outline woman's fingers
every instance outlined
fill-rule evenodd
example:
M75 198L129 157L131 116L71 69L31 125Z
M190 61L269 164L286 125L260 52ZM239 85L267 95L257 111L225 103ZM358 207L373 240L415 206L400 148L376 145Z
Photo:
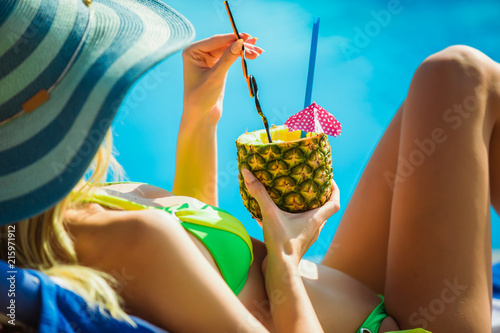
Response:
M328 218L335 214L340 208L340 192L335 182L332 179L332 194L330 198L323 206L307 211L300 213L284 213L291 217L299 218L307 220L311 220L316 221L316 225L321 230L324 226Z
M244 39L239 39L228 46L224 50L219 59L212 68L213 70L213 75L218 76L223 79L231 65L235 62L237 58L241 56L242 47L244 42ZM245 54L248 59L254 59L260 55L263 51L262 49L256 46L248 43L245 47ZM208 53L213 57L216 58L219 56L219 52L223 50L219 48Z
M249 38L245 40L245 44L248 44L255 45L256 41L257 43L258 38L256 37L253 37Z
M245 48L245 58L251 60L255 59L256 58L264 52L265 51L260 48L254 47L256 48Z
M245 54L245 58L252 60L258 57L264 50L259 47L254 45L257 39L245 33L240 33L240 39L236 40L234 34L217 35L194 43L183 52L184 58L189 58L194 60L199 63L199 66L214 69L212 74L224 78L228 69L241 54L242 46L244 42Z
M225 78L227 72L230 67L236 60L240 55L242 51L243 40L239 39L230 45L224 52L220 58L217 62L212 68L212 75L216 76L222 80Z
M247 44L245 41L244 45L245 49L245 58L253 60L254 59L259 55L263 53L264 51L263 49L257 46L251 44ZM223 54L229 45L225 45L225 46L215 50L210 51L208 54L212 57L216 59L220 58Z
M267 191L264 186L250 171L246 169L242 169L242 174L244 178L245 184L250 194L256 199L259 204L262 213L266 212L265 211L277 209L277 207L270 197Z
M192 44L191 44L190 48L195 48L203 52L210 53L216 50L222 48L226 48L230 44L236 41L237 39L235 35L231 33L226 34L216 35L203 40L198 41ZM252 37L249 34L245 33L240 33L240 38L246 41Z
M332 178L332 194L330 198L322 207L318 208L318 210L316 214L315 214L320 221L325 221L337 212L340 208L340 192L338 187L334 180Z

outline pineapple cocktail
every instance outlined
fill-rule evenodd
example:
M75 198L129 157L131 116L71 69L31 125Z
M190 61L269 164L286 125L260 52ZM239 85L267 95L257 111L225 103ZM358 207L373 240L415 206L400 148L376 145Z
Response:
M236 140L239 171L239 180L240 192L245 206L254 218L261 219L262 217L258 203L249 193L245 185L241 172L242 168L248 169L261 181L266 188L270 196L280 209L294 213L301 212L320 207L330 198L332 189L332 163L330 146L328 140L327 135L323 133L316 134L300 139L300 131L289 132L284 126L270 128L273 143L269 144L267 138L265 130L261 130L243 134Z
M236 141L239 170L239 180L240 192L245 206L254 218L261 219L262 217L258 203L248 192L245 185L241 171L244 167L252 172L264 185L270 196L280 209L288 212L297 213L313 209L321 206L330 198L332 191L332 163L331 150L327 135L320 129L309 132L305 138L301 138L301 130L290 130L290 126L273 126L270 130L273 143L269 143L265 129L242 134ZM335 135L340 134L340 124L335 120ZM316 103L312 105L319 108ZM301 121L307 125L307 121Z

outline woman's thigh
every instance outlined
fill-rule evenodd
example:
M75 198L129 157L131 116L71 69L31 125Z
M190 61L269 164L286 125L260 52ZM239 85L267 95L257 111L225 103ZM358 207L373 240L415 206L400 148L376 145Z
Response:
M353 277L367 286L377 293L384 293L387 261L387 253L391 213L391 209L398 158L402 112L403 105L397 112L374 151L364 171L348 204L338 228L322 263L326 266L337 269Z
M250 267L246 283L238 295L238 298L252 315L255 318L261 322L268 330L273 331L273 322L268 298L266 290L264 278L262 272L262 263L267 254L266 248L263 242L262 242L251 237L253 248L254 259Z
M479 52L468 47L452 47L429 58L419 67L413 79L407 98L374 153L362 177L324 262L328 265L345 271L377 291L385 291L388 309L402 327L423 326L436 331L488 331L491 289L491 246L489 218L490 186L493 200L498 197L498 179L500 170L498 152L491 152L492 147L500 147L498 131L498 80L498 65Z
M310 299L325 332L356 332L372 311L380 302L380 298L366 286L346 274L332 268L303 261L300 269L303 281ZM266 254L265 244L257 240L253 240L254 250L254 261L250 270L247 282L238 297L252 315L263 323L272 332L272 314L267 293L274 293L276 302L285 301L280 295L280 290L265 290L265 283L261 271L262 262ZM385 325L387 330L395 330L399 328L389 321ZM282 276L286 279L293 278L289 276Z
M492 90L491 81L497 74L497 64L478 51L465 47L451 47L430 57L417 71L412 81L405 105L401 128L400 157L409 159L419 158L412 173L396 181L391 213L386 284L387 308L396 318L402 327L423 326L433 331L474 332L485 332L491 329L491 277L490 174L500 172L499 165L490 170L489 152L491 148L492 133L496 125L499 111L493 103L497 92ZM433 151L428 153L421 151L417 142L425 142L433 145Z

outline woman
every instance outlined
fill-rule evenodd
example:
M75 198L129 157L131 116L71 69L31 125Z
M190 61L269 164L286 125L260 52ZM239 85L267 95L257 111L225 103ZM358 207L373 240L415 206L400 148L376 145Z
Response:
M23 262L29 266L42 268L50 273L50 267L66 264L77 268L79 263L110 274L121 272L123 278L119 291L125 302L125 310L173 331L292 331L362 331L362 327L381 332L419 327L434 331L481 332L490 330L491 267L488 216L490 201L499 211L499 153L498 65L479 52L468 47L452 47L428 58L416 72L407 97L378 146L361 179L323 264L317 267L317 275L299 278L297 264L326 219L338 209L338 188L327 205L313 211L294 215L281 212L272 203L261 185L248 173L244 172L247 186L262 207L265 244L252 240L254 259L243 287L236 296L221 278L222 271L204 244L181 227L173 215L160 210L112 211L94 203L71 207L57 206L64 213L65 223L52 223L57 219L45 213L42 218L18 224L26 232L19 252L28 259L35 244L27 244L29 232L37 234L34 223L57 226L58 232L40 237L39 246L53 245L53 254L76 252L72 255ZM240 54L242 42L227 34L196 43L184 51L185 75L184 113L179 134L174 196L169 192L144 184L115 184L92 191L98 195L119 197L147 206L199 205L197 199L216 206L215 165L215 126L221 115L225 72ZM414 151L416 140L433 143L432 153L410 174L402 161ZM243 35L251 59L260 52L249 35ZM70 198L88 202L87 190ZM204 154L204 166L196 166L195 154ZM387 317L377 293L385 294ZM98 163L96 179L100 178L104 167ZM388 187L385 176L392 175L393 180ZM116 304L104 304L110 309L117 309ZM471 259L459 262L453 256ZM72 238L64 238L67 228ZM439 316L433 310L439 305ZM55 216L60 212L46 211Z
M427 58L416 71L406 99L379 144L362 177L325 259L316 276L303 278L304 285L324 331L355 332L380 302L375 293L384 293L388 316L383 318L379 332L420 327L436 332L481 332L490 330L491 268L489 218L488 214L490 202L499 211L499 147L500 143L498 97L499 65L478 51L464 46L453 46ZM193 304L197 298L197 315L207 327L230 331L243 326L249 311L269 329L281 319L269 314L260 267L265 255L264 246L253 239L255 260L251 267L246 285L237 296L248 310L231 303L232 295L215 279L210 282L207 265L195 260L193 253L179 259L179 252L187 250L184 242L177 247L172 243L182 237L184 230L174 223L157 223L160 218L155 216L152 220L142 221L141 231L152 237L142 237L145 244L138 244L136 250L121 248L105 262L107 271L126 266L128 274L134 276L158 274L158 285L152 287L150 277L138 283L131 293L145 295L150 290L168 290L158 304L151 298L152 308L144 308L142 303L138 314L154 322L176 329L196 330L197 322L187 323L193 314ZM255 179L247 173L247 185L266 212L263 218L264 232L267 248L272 253L287 253L286 246L295 245L290 266L295 267L321 222L336 210L337 198L317 224L309 224L310 214L290 215L278 210ZM122 218L122 213L105 211L93 206L85 215L71 211L69 215L77 241L96 237L93 228L79 234L80 225L97 227L104 219L111 223ZM109 188L143 200L149 200L149 204L169 205L173 200L169 193L140 184ZM423 144L427 145L429 153L424 162L408 175L404 162ZM160 268L141 265L145 252L157 262L169 262L163 273ZM109 251L109 246L80 251L90 257ZM100 231L98 241L108 243L116 231L111 227L108 235ZM279 309L283 297L279 292L271 297L271 305ZM120 223L117 229L140 243L135 234ZM188 65L197 44L185 50L184 57ZM284 231L301 233L305 240L282 236ZM266 280L268 294L274 290L268 286L281 280L274 275ZM141 253L135 264L122 253ZM270 259L267 267L280 267L284 262ZM206 278L185 281L185 276L202 274ZM180 277L172 276L171 269L185 268ZM168 229L163 237L157 235L167 224L180 233ZM190 299L183 293L194 286L196 290ZM388 187L387 173L393 174L394 179ZM171 302L175 292L182 303ZM209 254L205 252L205 257L217 269ZM153 237L161 238L156 245L151 245ZM168 326L178 319L180 326ZM166 248L158 252L158 243ZM177 170L183 168L178 158ZM200 299L209 303L200 305ZM304 225L312 229L303 231ZM169 307L165 313L159 310Z

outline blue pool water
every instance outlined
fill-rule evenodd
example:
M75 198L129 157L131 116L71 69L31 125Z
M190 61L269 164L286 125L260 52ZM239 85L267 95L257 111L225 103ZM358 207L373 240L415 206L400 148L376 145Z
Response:
M258 44L267 51L257 60L249 63L249 70L257 79L264 111L272 124L282 124L288 117L302 109L303 105L310 39L313 17L320 16L321 22L313 100L335 115L343 124L343 134L337 138L331 138L335 178L342 192L342 207L345 207L367 160L387 125L405 96L413 73L419 64L429 55L453 44L465 44L478 48L496 61L500 61L500 21L498 17L500 6L497 0L459 1L405 0L399 1L336 1L326 0L306 1L230 0L238 28L260 38ZM170 190L174 181L175 143L182 110L182 57L178 54L158 66L136 83L128 95L115 122L116 146L120 154L118 158L131 180L147 182ZM262 125L250 98L238 62L228 75L223 117L218 128L220 206L230 211L243 222L253 237L262 239L261 230L243 206L238 190L235 140L243 131L259 129ZM197 28L197 40L215 34L232 32L223 7L223 2L218 0L172 0L166 2L185 15ZM342 211L329 220L318 241L307 254L309 258L319 259L324 254L342 215ZM492 214L493 248L500 248L500 218Z

